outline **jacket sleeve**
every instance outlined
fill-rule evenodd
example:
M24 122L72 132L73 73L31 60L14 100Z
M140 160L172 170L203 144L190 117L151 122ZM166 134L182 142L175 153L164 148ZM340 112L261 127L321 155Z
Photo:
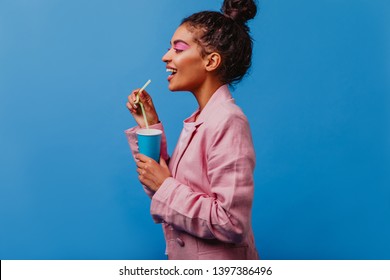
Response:
M136 126L125 130L125 134L127 138L134 160L136 160L135 155L139 153L138 146L137 134L135 133L140 129L142 129L138 126ZM167 161L169 160L169 156L167 150L167 144L166 137L162 123L161 122L154 125L150 126L150 128L162 130L163 132L161 139L161 155L163 159ZM147 195L148 195L151 199L155 192L151 190L147 187L143 185L143 187Z
M210 190L208 194L194 191L191 187L171 177L167 178L152 198L151 207L151 214L156 223L165 222L180 230L185 231L200 238L215 239L230 243L241 243L250 229L251 211L254 190L253 175L255 164L255 155L249 126L245 117L241 116L234 117L205 132L213 134L207 148L207 175Z

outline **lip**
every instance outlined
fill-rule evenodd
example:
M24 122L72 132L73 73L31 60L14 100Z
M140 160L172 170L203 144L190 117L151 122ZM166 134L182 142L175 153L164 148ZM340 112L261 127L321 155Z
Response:
M177 72L177 69L171 66L167 65L166 67L167 71L169 69L176 70Z
M170 81L172 80L174 76L177 72L177 69L168 65L166 68L167 72L171 72L172 73L168 76L167 80ZM172 70L174 71L171 71Z

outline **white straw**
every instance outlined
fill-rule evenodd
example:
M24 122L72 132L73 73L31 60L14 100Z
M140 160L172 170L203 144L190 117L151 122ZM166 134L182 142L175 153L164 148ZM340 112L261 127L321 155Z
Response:
M145 112L142 102L138 103L140 104L144 120L145 124L147 129L149 129L149 128Z
M135 104L138 103L140 104L141 109L143 116L145 124L147 129L149 129L148 123L147 121L146 114L144 108L143 103L139 101L139 96L142 91L148 86L151 81L150 78L139 91L138 90L136 101L134 102Z
M140 90L139 93L141 93L151 82L151 80L149 79Z
M137 98L135 102L135 103L139 103L139 96L142 91L151 83L151 82L150 78L138 92L137 94Z

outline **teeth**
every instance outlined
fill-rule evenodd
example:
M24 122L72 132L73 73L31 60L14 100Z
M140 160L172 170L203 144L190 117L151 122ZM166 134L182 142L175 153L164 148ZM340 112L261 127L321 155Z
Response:
M167 67L166 72L171 72L173 74L177 72L177 70L175 69L168 68Z

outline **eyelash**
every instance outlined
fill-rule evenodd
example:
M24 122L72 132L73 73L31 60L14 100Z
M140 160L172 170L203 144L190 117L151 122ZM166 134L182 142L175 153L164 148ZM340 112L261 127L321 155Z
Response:
M173 48L174 49L176 53L180 53L184 51L180 49ZM168 48L168 52L169 51L172 49L170 48Z

